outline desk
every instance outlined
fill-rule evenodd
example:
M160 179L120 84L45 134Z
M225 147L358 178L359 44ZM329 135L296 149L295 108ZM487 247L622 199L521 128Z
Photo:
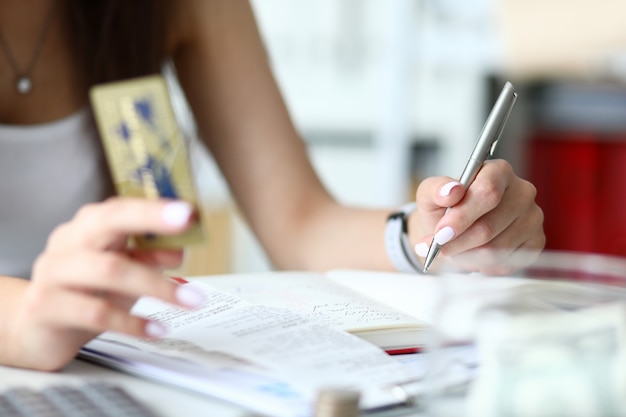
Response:
M79 360L73 360L64 370L55 373L34 371L0 366L0 391L13 386L22 386L37 388L56 383L74 383L81 380L94 380L108 382L123 387L132 395L152 408L159 416L168 417L204 417L208 416L231 417L254 417L251 412L213 398L196 394L176 388L135 377L111 370Z

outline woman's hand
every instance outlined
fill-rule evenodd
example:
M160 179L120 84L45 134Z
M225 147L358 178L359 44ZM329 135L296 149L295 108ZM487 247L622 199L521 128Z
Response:
M457 180L447 177L436 177L427 179L420 184L416 194L418 209L414 217L420 238L415 248L419 257L425 257L433 237L442 247L438 258L451 258L456 265L468 270L490 273L503 273L533 258L531 254L536 254L545 246L545 236L543 230L543 212L535 202L536 190L532 184L516 176L508 163L502 160L490 160L485 163L473 183L466 190ZM443 216L447 206L452 208ZM524 255L515 259L513 255Z
M46 247L34 265L32 279L19 305L17 316L13 318L11 339L15 365L47 370L58 369L71 360L82 345L101 332L113 331L141 337L156 338L165 334L165 328L158 323L130 315L129 310L139 296L152 296L179 306L190 308L198 306L202 301L201 295L164 277L160 270L179 266L183 255L181 250L153 250L147 251L127 248L128 235L150 233L170 235L182 232L187 228L194 213L192 207L184 202L121 198L113 198L104 202L84 206L72 220L58 227L50 236Z

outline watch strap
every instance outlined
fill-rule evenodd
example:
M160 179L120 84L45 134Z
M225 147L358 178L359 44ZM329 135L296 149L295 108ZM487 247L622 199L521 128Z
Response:
M408 236L408 216L417 208L416 203L409 203L400 207L399 210L389 215L387 219L385 231L385 246L388 257L392 264L399 272L410 273L422 273L422 268L417 258L414 254Z

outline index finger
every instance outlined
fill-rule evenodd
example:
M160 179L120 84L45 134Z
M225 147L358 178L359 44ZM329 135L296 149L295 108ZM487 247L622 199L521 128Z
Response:
M126 239L129 235L150 233L170 235L182 232L189 226L194 213L192 205L183 201L161 200L152 200L137 198L112 198L101 203L95 203L83 206L72 220L59 228L51 235L50 243L61 243L64 249L81 247L104 250L110 249Z

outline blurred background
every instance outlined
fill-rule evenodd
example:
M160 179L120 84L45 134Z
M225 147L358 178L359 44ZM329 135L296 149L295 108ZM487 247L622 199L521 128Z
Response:
M626 185L626 27L623 23L626 2L615 0L372 0L251 0L276 76L295 123L310 150L311 158L324 183L338 200L351 204L392 207L413 199L415 188L424 177L434 175L459 176L493 102L506 81L511 81L519 90L519 98L496 153L510 161L518 175L534 182L538 190L538 202L544 211L548 248L622 255L626 255ZM239 216L227 188L210 157L199 148L192 153L204 205L209 247L191 249L181 273L189 275L271 270L264 253Z

